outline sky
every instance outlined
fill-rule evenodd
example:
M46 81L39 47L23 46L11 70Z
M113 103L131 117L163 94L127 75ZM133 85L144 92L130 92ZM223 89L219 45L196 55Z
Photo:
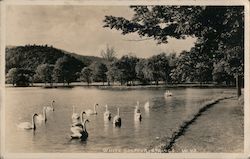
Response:
M44 44L52 45L57 48L83 55L101 56L100 55L101 50L105 50L107 45L114 47L115 50L118 57L127 54L135 55L138 57L147 57L164 52L168 53L173 52L179 53L183 50L189 51L192 46L193 46L196 39L192 38L188 38L184 40L170 39L168 44L157 44L155 40L132 41L130 40L137 40L141 38L136 34L122 35L120 31L112 30L109 28L103 28L103 20L105 15L122 16L130 19L133 14L132 10L126 6L86 6L52 5L9 5L6 10L6 45L16 46L29 44L46 45Z

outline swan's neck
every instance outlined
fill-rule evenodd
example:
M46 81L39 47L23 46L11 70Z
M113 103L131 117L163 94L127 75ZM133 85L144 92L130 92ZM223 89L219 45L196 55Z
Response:
M119 109L118 107L117 112L118 116L120 116Z
M87 131L86 128L86 119L83 124L83 128L85 132Z
M33 115L32 118L32 124L34 131L36 128L35 119L35 115Z
M43 111L43 115L45 122L47 119L46 112L46 108L44 108Z
M96 103L94 106L94 113L96 113Z
M106 104L106 113L108 110L108 106Z
M83 124L83 116L84 112L82 112L81 115L81 121Z
M53 110L54 108L54 102L51 102L51 106Z

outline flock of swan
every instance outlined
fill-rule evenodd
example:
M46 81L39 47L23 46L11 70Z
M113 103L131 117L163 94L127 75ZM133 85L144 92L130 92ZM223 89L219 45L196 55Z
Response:
M54 100L51 102L51 106L43 107L43 112L42 114L38 114L36 113L32 115L32 121L30 122L23 122L18 125L18 127L23 129L30 130L36 130L36 127L35 120L39 122L46 122L47 120L46 110L47 111L54 111L55 109L54 110L54 105L55 101Z
M97 115L97 110L98 104L94 104L93 110L91 109L86 110L81 112L81 114L76 113L75 111L75 107L73 105L73 110L71 118L72 118L72 122L70 130L72 132L71 137L73 139L80 139L84 141L88 138L88 133L86 129L86 123L89 122L89 121L86 116ZM38 114L36 113L32 115L32 119L31 122L24 122L19 124L18 127L27 130L36 130L36 121L39 122L47 122L47 116L46 112L49 111L55 111L54 106L55 101L54 100L51 102L51 106L43 107L43 109L42 114ZM122 120L120 115L119 106L117 109L117 113L113 118L113 123L114 127L121 127L122 123ZM137 101L134 112L134 120L137 121L141 121L142 117L141 112L139 108L139 101ZM108 110L108 105L105 105L106 111L103 113L104 121L108 122L111 121L112 117L112 113ZM148 111L150 106L148 101L144 104L144 108L147 112ZM172 96L172 92L167 91L164 95L165 97Z

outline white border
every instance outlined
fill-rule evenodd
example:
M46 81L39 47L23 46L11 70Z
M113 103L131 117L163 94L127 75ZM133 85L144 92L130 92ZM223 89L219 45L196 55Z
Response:
M250 87L249 83L250 79L250 72L249 37L249 23L250 19L249 12L249 0L175 0L173 1L167 0L103 0L48 0L6 0L1 3L1 23L2 21L1 30L1 62L0 60L1 66L1 118L1 156L4 156L4 158L9 158L13 159L18 158L22 159L31 158L84 158L82 157L91 158L121 158L119 159L128 158L184 158L247 158L250 153L250 142L249 138L250 132L250 108L249 108ZM124 5L122 6L133 5L208 5L212 6L217 5L225 6L238 5L245 5L245 81L244 98L245 102L244 107L244 153L169 153L165 154L153 153L134 153L136 154L130 153L5 153L5 140L4 138L5 134L4 130L5 126L4 118L5 120L5 110L4 106L5 100L5 88L4 84L5 78L5 27L5 10L7 5L88 5L99 6L104 5L115 6Z

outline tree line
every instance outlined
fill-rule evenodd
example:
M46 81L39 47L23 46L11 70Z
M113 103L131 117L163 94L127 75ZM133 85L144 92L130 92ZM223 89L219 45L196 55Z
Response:
M106 62L95 62L78 70L72 67L72 61L69 57L65 56L58 58L54 64L45 63L38 65L34 72L28 69L20 68L10 68L6 76L7 78L7 82L17 86L27 86L33 83L40 83L42 82L46 85L53 86L53 83L62 83L68 85L72 82L85 82L89 85L93 82L102 82L102 84L113 85L118 82L121 85L128 85L144 84L142 85L153 84L158 85L160 81L166 84L187 83L214 83L230 85L234 85L234 78L232 70L231 61L236 59L224 57L225 53L211 57L209 55L200 53L197 45L188 52L184 51L178 55L175 53L162 53L146 58L141 58L131 55L125 55L120 58L117 58L114 49L107 46L106 50L101 52L102 57L104 58ZM236 61L240 61L240 57L237 57Z

